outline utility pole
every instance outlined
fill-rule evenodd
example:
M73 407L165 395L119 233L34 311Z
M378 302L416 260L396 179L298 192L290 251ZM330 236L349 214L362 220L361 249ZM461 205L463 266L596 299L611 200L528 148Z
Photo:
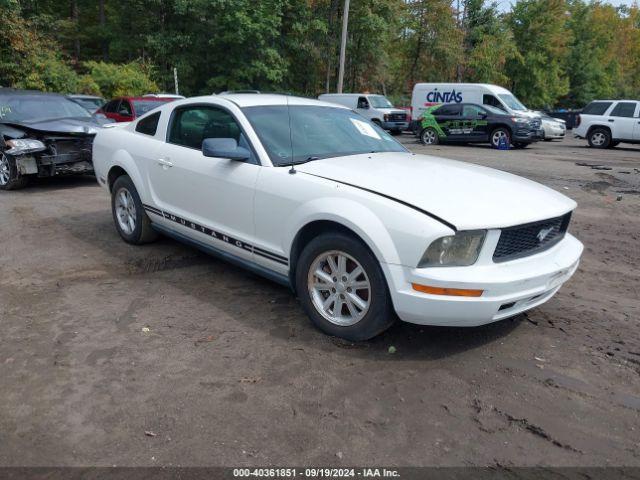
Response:
M345 0L344 3L343 21L341 41L340 56L339 72L337 89L337 93L342 93L343 89L344 74L345 64L346 46L347 38L348 22L349 8L349 0Z
M174 80L175 94L178 95L179 95L178 77L177 68L174 67L173 71L174 75Z

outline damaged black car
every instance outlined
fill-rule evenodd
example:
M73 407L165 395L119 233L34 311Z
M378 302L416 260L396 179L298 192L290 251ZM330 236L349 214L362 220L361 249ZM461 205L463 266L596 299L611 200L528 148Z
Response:
M0 190L13 190L25 187L31 178L40 177L51 177L60 175L93 173L92 156L92 143L97 130L102 127L102 122L84 108L63 96L56 94L0 88Z

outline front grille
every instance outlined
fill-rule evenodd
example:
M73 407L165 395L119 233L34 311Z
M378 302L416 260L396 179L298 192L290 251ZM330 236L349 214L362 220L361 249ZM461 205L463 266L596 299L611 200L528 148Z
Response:
M571 216L570 212L563 216L551 219L503 229L501 232L499 240L493 255L494 262L502 262L535 254L550 248L561 240L567 231Z
M398 122L405 122L407 117L408 116L404 113L396 113L392 114L389 114L388 117L389 121Z
M532 128L537 129L539 129L541 125L541 120L539 119L533 119L530 123Z
M41 158L44 164L59 164L80 161L91 161L92 151L93 136L80 136L78 137L54 137L45 139L48 147L47 153L43 154Z

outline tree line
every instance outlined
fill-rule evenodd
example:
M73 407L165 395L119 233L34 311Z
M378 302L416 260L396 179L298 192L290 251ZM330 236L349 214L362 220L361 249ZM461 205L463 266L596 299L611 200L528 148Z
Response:
M173 90L173 69L177 68L181 93L187 95L208 94L222 90L255 89L313 96L336 89L343 0L0 0L0 86L111 96ZM640 97L640 12L637 7L617 7L595 0L519 0L506 12L495 2L480 0L351 0L344 91L367 91L385 93L399 104L408 104L413 83L421 81L456 81L496 83L511 89L528 107L581 107L594 98Z

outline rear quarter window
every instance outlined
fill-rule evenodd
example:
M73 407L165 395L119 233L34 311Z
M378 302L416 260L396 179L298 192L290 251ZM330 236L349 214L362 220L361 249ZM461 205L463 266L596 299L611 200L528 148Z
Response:
M595 115L604 115L604 114L612 104L612 102L592 102L583 109L582 114Z
M161 112L156 113L144 118L137 122L136 126L135 131L146 135L154 136L156 133Z

